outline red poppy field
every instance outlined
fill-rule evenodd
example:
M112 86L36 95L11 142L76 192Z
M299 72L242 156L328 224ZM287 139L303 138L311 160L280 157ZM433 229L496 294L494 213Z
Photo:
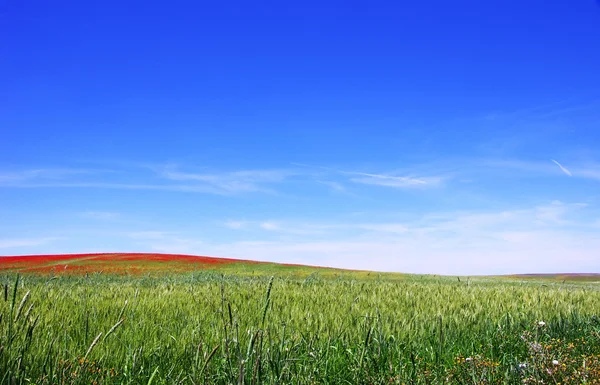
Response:
M151 274L157 276L206 271L217 271L221 273L248 276L283 275L287 276L304 277L317 273L323 277L336 277L343 275L347 277L364 278L368 279L384 276L391 279L401 279L405 274L391 273L374 273L367 271L359 271L313 266L279 263L253 261L249 260L177 254L145 253L87 253L80 254L37 255L19 256L0 256L0 273L17 273L25 275L33 275L72 276L99 273L106 275L124 275L131 276Z
M95 253L90 254L46 255L14 256L0 257L0 271L6 271L24 273L57 274L80 274L100 272L118 274L142 274L150 272L182 272L220 268L226 265L238 265L238 267L249 265L266 264L259 262L201 256L196 256L173 254L138 253Z

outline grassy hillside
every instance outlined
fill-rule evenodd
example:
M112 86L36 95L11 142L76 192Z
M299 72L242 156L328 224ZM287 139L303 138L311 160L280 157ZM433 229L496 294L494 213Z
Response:
M0 272L9 272L25 274L60 275L82 275L96 273L124 275L151 275L156 276L176 273L199 272L216 272L241 276L290 276L301 278L316 274L322 277L336 278L342 276L347 278L368 279L384 278L389 279L399 279L405 275L397 273L382 273L298 265L261 262L245 260L170 254L144 253L99 253L94 254L46 255L0 257Z
M96 273L124 275L159 275L200 271L209 271L242 276L283 276L303 278L316 274L323 278L385 279L389 280L406 279L409 275L398 273L387 273L330 268L314 266L284 264L212 257L172 254L148 253L95 253L87 254L37 255L25 256L0 256L0 272L9 272L25 274L60 275L81 275ZM600 274L560 273L558 274L522 274L486 277L493 279L504 279L520 281L575 282L600 283ZM461 278L464 280L485 279L485 277ZM434 279L436 275L428 277ZM460 276L454 278L460 280Z

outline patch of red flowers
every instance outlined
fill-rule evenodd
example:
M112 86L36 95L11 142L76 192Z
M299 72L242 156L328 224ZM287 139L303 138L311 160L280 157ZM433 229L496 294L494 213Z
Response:
M196 256L172 254L155 254L133 253L128 253L126 254L103 254L98 256L94 256L89 259L96 261L140 261L177 262L210 264L225 264L235 262L240 262L241 260L228 259L202 256Z
M5 270L20 269L30 267L37 267L49 265L55 265L64 261L71 261L80 260L80 259L93 256L95 254L72 254L68 255L42 255L20 256L12 256L0 257L0 271Z
M172 254L136 253L96 253L92 254L42 255L0 257L0 271L15 271L47 274L51 273L58 274L82 274L96 272L101 272L123 274L139 274L151 271L159 272L188 271L209 268L218 265L224 265L234 263L257 263L259 262L201 256Z

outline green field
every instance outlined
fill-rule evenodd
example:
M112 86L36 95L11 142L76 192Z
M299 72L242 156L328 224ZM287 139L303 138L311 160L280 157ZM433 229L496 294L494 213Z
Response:
M440 277L341 271L289 266L232 264L222 268L173 274L111 275L97 272L84 275L36 275L5 272L0 275L3 291L0 301L0 384L458 384L600 384L600 285L587 282L564 282L510 279Z

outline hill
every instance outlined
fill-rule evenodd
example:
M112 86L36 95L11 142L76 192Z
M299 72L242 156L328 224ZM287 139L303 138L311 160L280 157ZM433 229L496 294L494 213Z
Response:
M11 271L27 273L42 273L81 274L97 272L104 272L124 274L141 274L149 272L180 272L211 269L232 265L236 267L242 267L264 265L270 263L243 260L175 254L145 253L90 253L84 254L36 255L0 257L0 271Z
M558 281L564 281L571 282L575 281L580 282L600 282L600 273L557 273L553 274L519 274L506 276L510 278L523 279Z
M352 270L305 265L287 264L215 257L178 254L146 253L88 253L81 254L34 255L18 256L0 256L0 272L17 272L27 274L60 275L79 275L95 273L102 273L128 275L181 273L197 271L213 271L226 274L249 275L292 275L298 277L306 277L312 274L317 274L322 277L336 277L340 275L365 279L373 279L377 278L396 279L420 275L397 273L385 273L370 271ZM600 274L592 273L559 273L555 274L518 274L499 276L491 276L487 278L495 278L521 280L536 280L554 282L600 282ZM429 278L440 277L435 275L428 275Z
M358 271L312 266L253 261L247 260L176 254L146 253L91 253L89 254L32 255L24 256L8 256L0 257L0 272L17 272L26 274L77 275L96 273L103 273L127 275L182 273L197 271L214 271L227 274L248 275L291 275L302 277L317 273L321 276L325 277L329 276L334 277L342 273L346 276L358 276L366 278L386 276L387 278L404 276L403 274L391 273L379 273L367 271Z

